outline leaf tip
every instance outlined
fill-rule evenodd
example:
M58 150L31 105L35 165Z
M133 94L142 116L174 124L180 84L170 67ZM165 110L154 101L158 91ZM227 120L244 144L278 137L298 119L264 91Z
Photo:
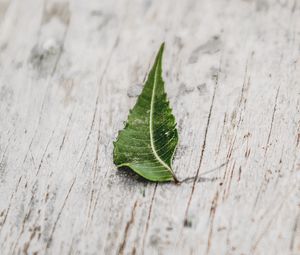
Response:
M166 42L162 42L159 50L158 55L160 58L161 60L164 51L165 43Z

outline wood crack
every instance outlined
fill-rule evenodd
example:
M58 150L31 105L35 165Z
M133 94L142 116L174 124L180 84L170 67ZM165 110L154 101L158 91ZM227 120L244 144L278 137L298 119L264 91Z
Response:
M200 155L200 158L198 166L195 177L193 182L192 187L188 200L185 212L184 221L184 222L188 221L188 213L190 205L194 192L195 188L199 175L202 164L203 159L206 146L208 131L210 124L213 107L216 93L217 88L218 84L218 76L217 74L216 79L213 94L210 106L205 130L204 134L204 138ZM219 67L219 71L220 73L220 69Z
M124 235L123 239L119 248L118 254L122 255L123 253L124 255L124 250L126 245L127 237L128 239L129 230L132 224L134 223L135 213L137 206L137 201L135 201L133 208L131 212L131 216L129 220L126 224L125 228Z
M76 179L75 177L71 184L68 191L66 196L61 207L54 223L49 237L47 241L46 246L45 253L49 248L51 244L54 232L55 232L57 224L61 216L66 204L70 194L76 181Z
M268 148L270 144L270 138L272 133L274 120L275 119L275 115L277 108L278 95L279 95L280 86L279 86L276 93L274 105L272 113L271 122L269 131L266 144L265 149L265 155L266 155Z
M156 183L154 188L153 193L151 200L150 206L149 207L147 219L144 233L143 237L142 248L142 254L144 253L144 249L145 245L148 232L149 224L151 218L153 203L154 205L154 199L156 194L158 183Z

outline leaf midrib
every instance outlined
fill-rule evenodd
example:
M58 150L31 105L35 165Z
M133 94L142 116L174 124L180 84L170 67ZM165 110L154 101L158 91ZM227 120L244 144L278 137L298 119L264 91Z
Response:
M156 151L155 144L154 146L153 131L153 116L154 108L155 94L157 82L157 78L159 63L160 59L158 59L155 69L154 76L154 82L152 92L150 110L150 119L149 124L150 140L151 148L156 159L166 168L171 172L174 177L174 175L172 169L160 158Z

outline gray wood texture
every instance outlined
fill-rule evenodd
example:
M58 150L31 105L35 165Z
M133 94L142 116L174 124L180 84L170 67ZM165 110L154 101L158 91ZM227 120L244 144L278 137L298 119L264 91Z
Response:
M122 0L81 0L0 0L0 248L1 254L245 254L300 254L300 2L296 0ZM141 90L141 86L162 40L166 42L163 64L165 84L174 113L178 122L180 141L174 161L174 169L182 184L157 184L144 181L127 171L117 171L112 161L113 142Z

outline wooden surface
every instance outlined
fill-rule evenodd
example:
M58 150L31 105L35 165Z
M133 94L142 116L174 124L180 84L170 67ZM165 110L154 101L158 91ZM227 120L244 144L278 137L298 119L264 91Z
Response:
M300 254L300 2L296 0L164 0L90 1L34 0L1 0L0 7L0 254L245 254ZM179 185L149 183L126 171L117 171L112 161L112 143L134 103L162 40L166 42L163 68L166 87L179 127L180 141L174 162L174 170L183 183Z

